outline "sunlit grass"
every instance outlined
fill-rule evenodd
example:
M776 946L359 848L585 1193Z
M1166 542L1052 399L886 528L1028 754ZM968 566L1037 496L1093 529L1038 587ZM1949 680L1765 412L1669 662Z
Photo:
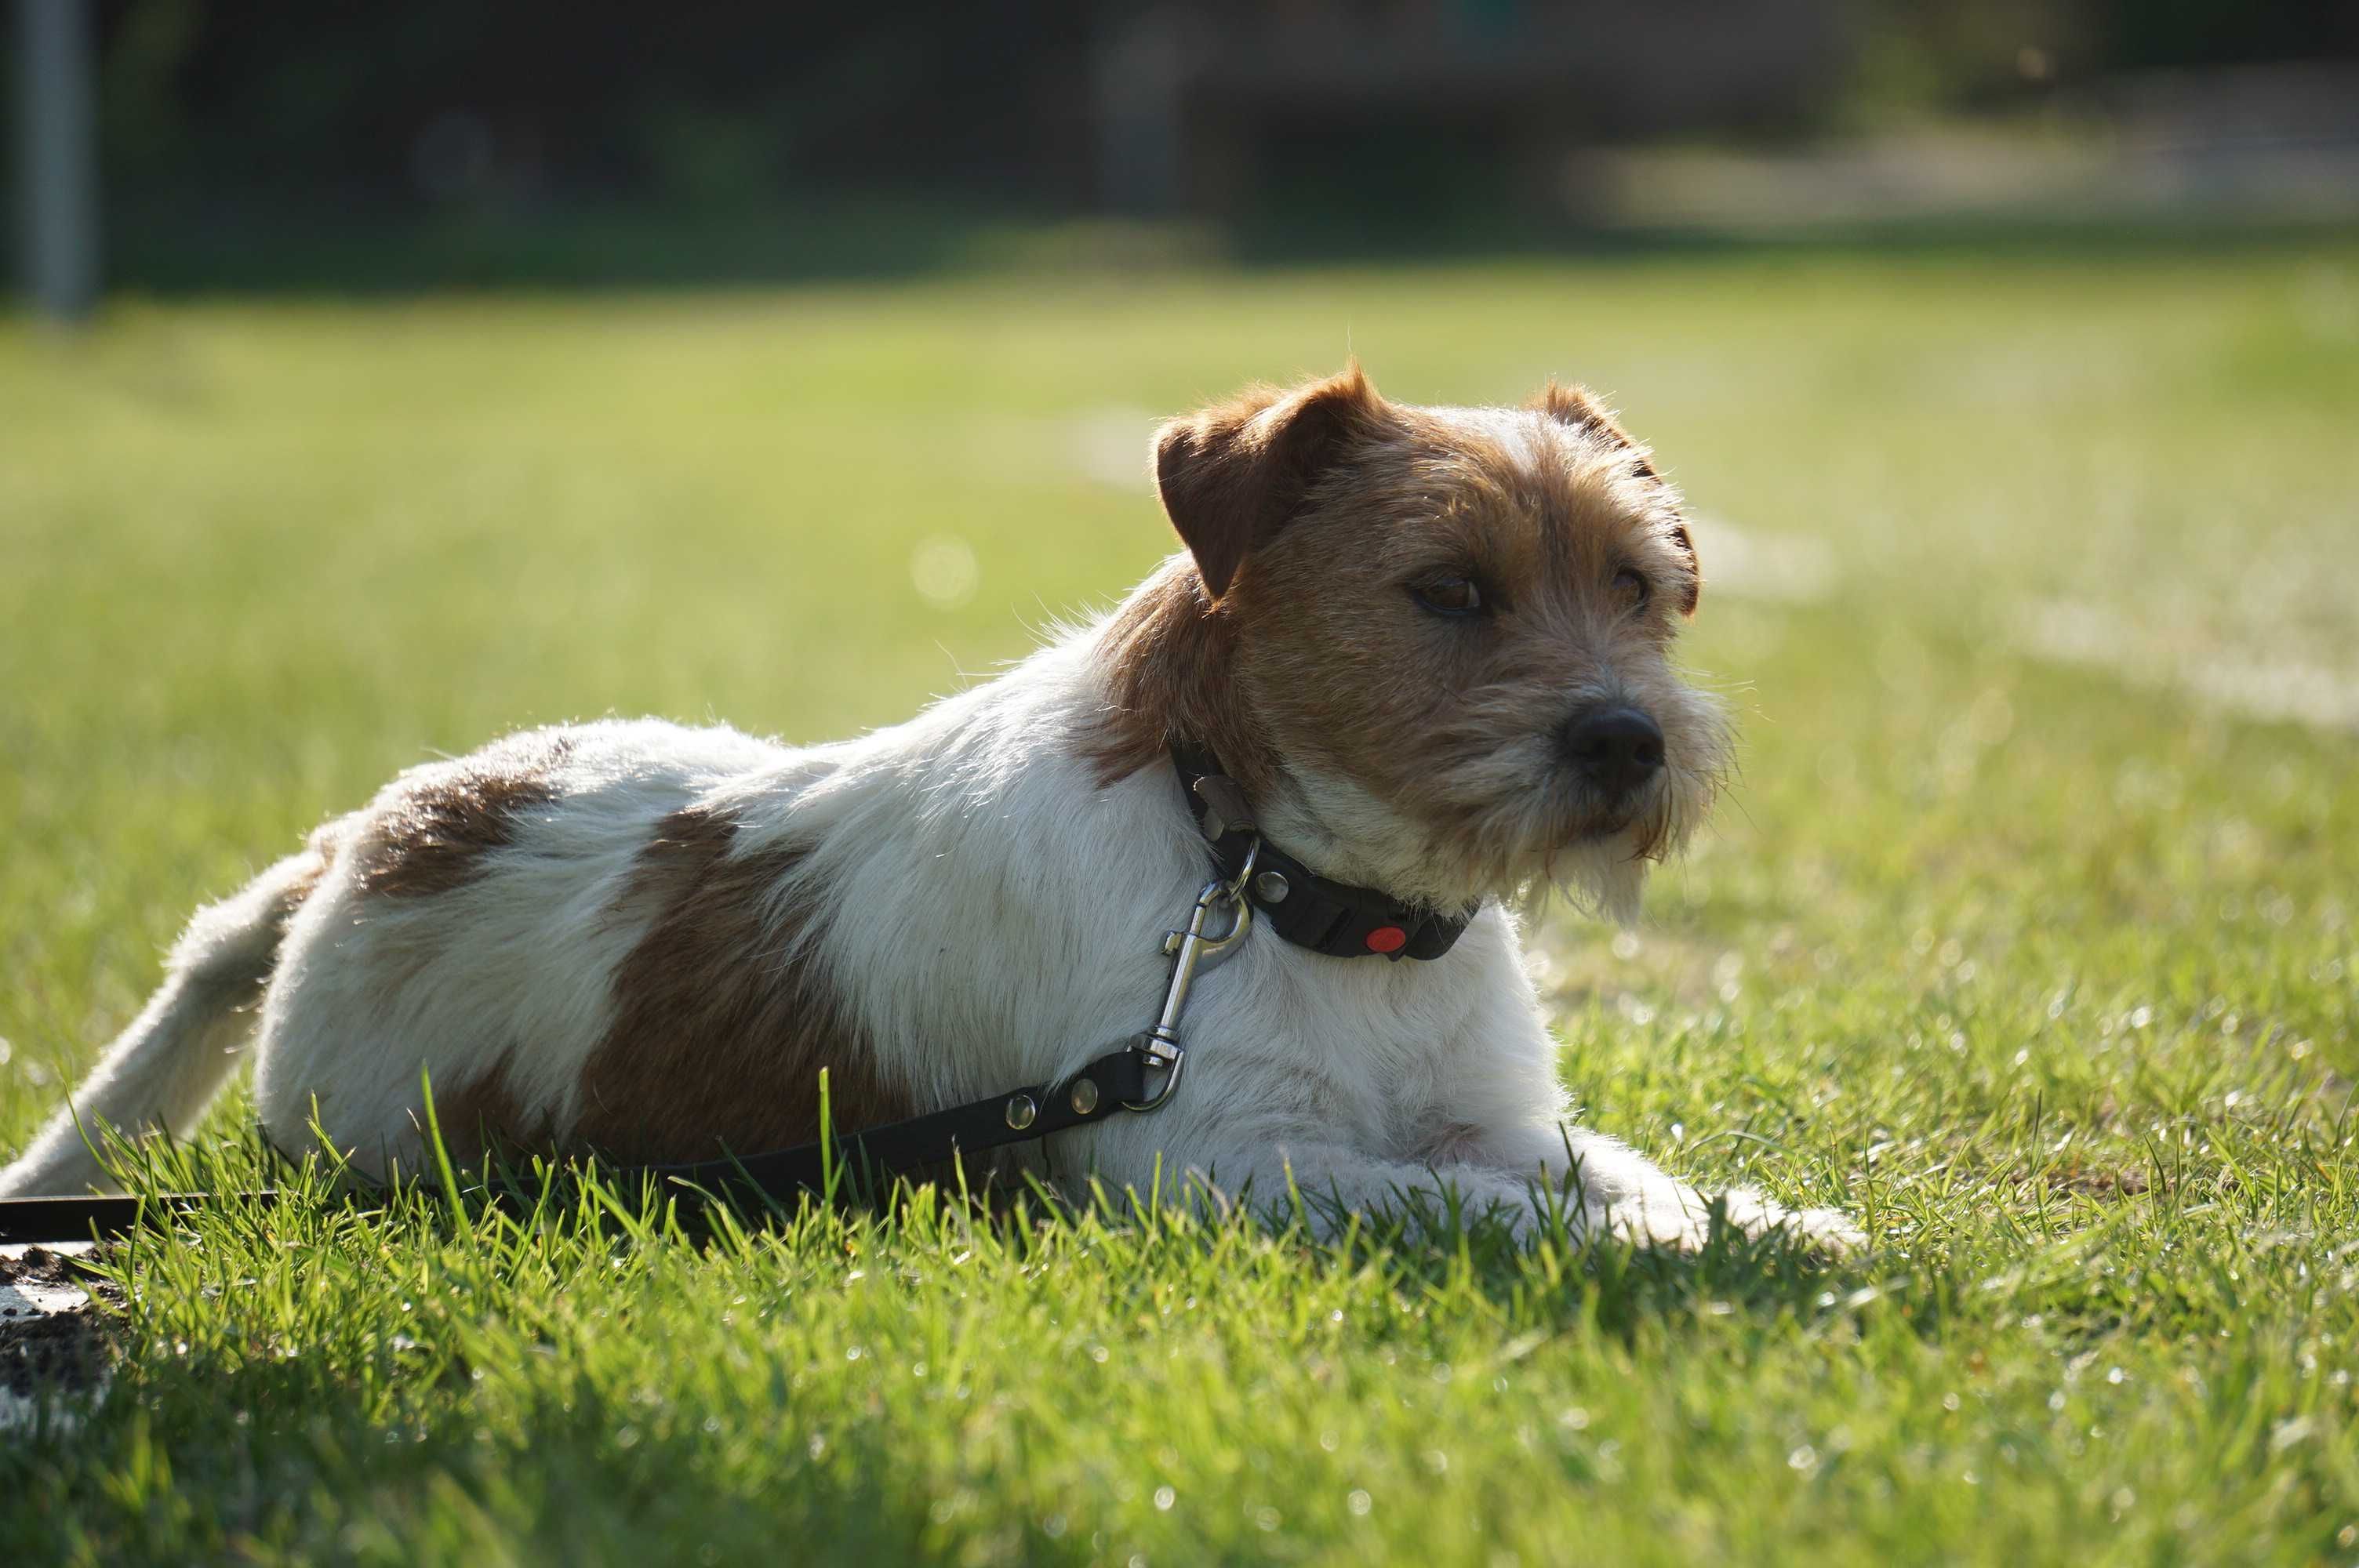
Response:
M1707 589L1690 654L1739 712L1744 774L1697 855L1659 877L1634 934L1550 919L1536 936L1570 1081L1600 1120L1693 1175L1857 1211L1876 1246L1840 1270L1735 1245L1690 1263L1411 1224L1322 1249L1277 1226L1194 1226L1130 1209L978 1224L933 1201L696 1244L569 1205L536 1228L452 1217L432 1190L371 1215L303 1205L211 1217L113 1263L129 1291L116 1382L70 1430L0 1439L0 1536L29 1560L460 1561L1014 1560L2329 1562L2359 1556L2359 1422L2355 1422L2359 844L2353 733L2271 692L2359 676L2359 250L2281 254L2150 263L1790 258L939 285L902 290L372 306L129 306L84 343L0 330L0 1149L19 1144L75 1067L137 1007L180 920L406 763L530 721L643 710L815 739L891 719L1024 650L1032 626L1113 598L1168 545L1142 478L1151 418L1248 380L1331 368L1353 350L1389 393L1418 401L1517 398L1550 372L1607 390L1702 513ZM237 1184L262 1175L234 1107L179 1179Z

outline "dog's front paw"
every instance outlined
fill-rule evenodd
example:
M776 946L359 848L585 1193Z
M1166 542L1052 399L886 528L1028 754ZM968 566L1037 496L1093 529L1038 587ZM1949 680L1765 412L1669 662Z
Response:
M1790 1212L1786 1222L1799 1238L1813 1249L1832 1256L1843 1256L1864 1249L1867 1244L1866 1235L1849 1215L1838 1209L1814 1208Z
M1684 1184L1668 1184L1630 1195L1612 1204L1606 1217L1606 1230L1620 1240L1685 1253L1700 1250L1711 1238L1714 1201ZM1842 1256L1864 1247L1865 1236L1847 1214L1830 1208L1788 1210L1745 1188L1731 1189L1719 1201L1726 1224L1751 1238L1780 1231L1810 1251L1826 1257Z
M1666 1180L1614 1197L1603 1206L1604 1231L1618 1241L1682 1253L1693 1253L1702 1249L1710 1238L1712 1227L1711 1203L1703 1195L1682 1184Z
M1780 1230L1810 1250L1826 1256L1841 1256L1864 1248L1865 1235L1847 1214L1832 1208L1787 1209L1747 1189L1731 1189L1723 1199L1729 1222L1751 1238Z

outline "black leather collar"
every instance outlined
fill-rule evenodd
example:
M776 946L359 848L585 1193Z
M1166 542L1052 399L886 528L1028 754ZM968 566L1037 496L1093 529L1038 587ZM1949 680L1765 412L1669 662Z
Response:
M1449 914L1406 903L1381 891L1346 884L1321 876L1265 839L1260 839L1254 876L1245 892L1267 923L1282 938L1328 957L1434 959L1449 953L1479 908ZM1225 877L1236 878L1258 836L1245 811L1241 793L1210 751L1175 743L1170 752L1189 806Z

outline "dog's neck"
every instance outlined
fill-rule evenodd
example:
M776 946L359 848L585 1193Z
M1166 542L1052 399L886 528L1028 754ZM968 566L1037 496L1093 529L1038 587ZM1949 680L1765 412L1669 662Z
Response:
M1102 628L1093 653L1108 701L1102 730L1087 747L1102 783L1111 784L1163 761L1174 741L1214 754L1244 793L1266 838L1323 876L1386 893L1399 903L1436 909L1463 909L1480 901L1486 889L1443 883L1424 837L1385 803L1347 779L1288 760L1247 706L1234 674L1234 628L1210 606L1193 565L1185 555L1173 557L1126 600Z
M1211 605L1188 556L1173 556L1130 595L1101 629L1092 653L1107 702L1103 727L1087 747L1102 784L1111 784L1162 760L1175 739L1203 747L1222 759L1225 771L1257 806L1273 799L1284 770L1264 726L1245 708L1233 678L1234 630Z
M1384 803L1349 781L1281 765L1273 790L1255 803L1265 836L1326 877L1386 892L1399 903L1437 910L1464 909L1482 902L1485 890L1444 881L1435 874L1435 859L1423 837Z

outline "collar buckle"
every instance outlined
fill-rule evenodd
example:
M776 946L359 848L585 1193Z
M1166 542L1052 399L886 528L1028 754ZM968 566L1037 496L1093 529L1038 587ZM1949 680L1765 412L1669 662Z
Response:
M1325 878L1262 838L1241 789L1211 752L1174 742L1170 754L1189 806L1223 874L1231 894L1243 906L1258 905L1275 933L1288 941L1326 957L1438 959L1449 952L1479 910L1479 904L1458 913L1407 903L1377 889L1354 886Z
M1253 926L1253 905L1243 891L1259 853L1260 842L1256 834L1252 838L1242 872L1234 880L1210 881L1199 892L1185 929L1166 932L1162 951L1172 959L1170 977L1158 1021L1135 1041L1132 1048L1151 1067L1163 1067L1166 1075L1160 1086L1142 1100L1124 1100L1125 1109L1146 1113L1161 1108L1177 1089L1185 1066L1186 1048L1178 1028L1196 972L1217 964L1245 939ZM1227 926L1215 934L1210 926L1217 913L1226 911Z

